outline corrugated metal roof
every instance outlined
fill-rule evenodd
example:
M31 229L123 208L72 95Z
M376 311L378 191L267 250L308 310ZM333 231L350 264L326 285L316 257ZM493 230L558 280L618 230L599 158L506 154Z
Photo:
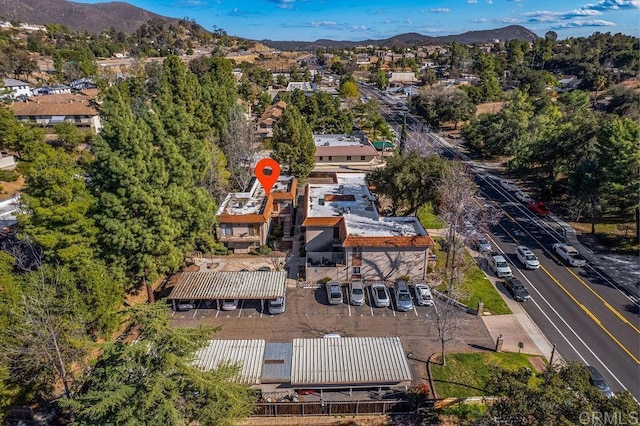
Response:
M292 343L266 343L264 355L264 360L262 376L262 383L285 383L290 381L291 375Z
M183 272L167 299L192 300L215 299L269 299L284 296L286 284L286 271L259 271L225 272L201 271L197 272Z
M396 383L404 381L410 381L412 377L402 345L399 337L345 337L341 338L294 339L293 344L291 385L334 384L387 383Z
M253 339L251 340L211 340L208 346L198 351L195 365L204 371L208 371L217 368L219 365L227 363L232 364L242 364L241 369L235 379L240 383L252 385L259 384L262 373L263 361L265 346L265 340Z

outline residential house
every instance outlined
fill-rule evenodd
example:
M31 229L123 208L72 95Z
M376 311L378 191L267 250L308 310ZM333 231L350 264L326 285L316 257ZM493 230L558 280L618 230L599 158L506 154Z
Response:
M257 179L253 178L248 191L231 193L223 201L217 213L217 239L235 253L248 253L267 243L272 224L281 225L285 238L291 235L292 216L296 201L297 181L293 176L282 176L276 181L268 197Z
M49 95L70 94L73 89L69 86L61 84L56 85L39 87L33 90L34 95Z
M8 97L12 99L16 99L21 98L25 99L28 97L32 96L32 92L29 83L19 80L11 78L3 78L3 88L4 90L0 92L0 98Z
M295 90L301 90L306 93L311 93L315 92L315 85L312 83L307 81L303 81L301 82L289 82L286 89L287 92L291 92Z
M97 134L101 130L102 126L100 119L99 112L93 99L88 96L77 94L60 94L58 95L52 95L40 96L29 98L27 102L15 102L10 107L16 117L19 121L32 123L44 127L49 127L65 121L69 122L77 126L78 128L89 129Z
M391 72L389 79L389 84L394 85L415 84L418 80L416 77L414 72Z
M315 158L315 165L316 169L328 166L371 165L377 161L379 154L373 146L364 135L328 134L317 134L312 136L316 147Z
M307 184L305 188L305 203L303 211L303 226L305 230L306 268L306 280L315 282L326 277L343 282L353 279L380 281L392 281L406 274L413 279L425 279L427 267L434 241L427 233L416 217L383 217L379 215L375 196L370 192L365 180L366 173L335 173L332 184Z
M257 121L257 133L259 137L263 138L271 138L273 135L273 126L278 119L279 119L287 105L285 101L278 101L278 102L266 108L264 112L261 116Z

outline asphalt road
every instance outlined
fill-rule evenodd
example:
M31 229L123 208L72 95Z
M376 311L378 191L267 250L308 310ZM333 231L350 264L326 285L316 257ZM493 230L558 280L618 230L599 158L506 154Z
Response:
M467 159L467 163L476 171L475 178L482 195L500 209L503 215L498 225L491 228L489 235L495 248L505 253L516 276L524 283L532 297L523 305L526 311L552 343L556 344L556 350L566 360L573 360L595 366L607 380L613 391L627 389L640 401L640 325L639 316L640 306L636 300L625 293L608 277L601 274L589 264L583 268L568 268L551 250L552 243L564 241L561 227L551 218L540 218L532 214L525 205L514 198L476 164ZM407 114L408 145L416 147L423 153L436 152L449 158L458 157L456 150L445 147L435 135L424 132L425 128L417 118ZM394 104L401 102L397 97L381 93L370 87L360 86L361 92L378 98L383 114L396 129L402 124L404 112ZM524 271L514 253L517 245L527 245L538 257L542 265L537 271Z

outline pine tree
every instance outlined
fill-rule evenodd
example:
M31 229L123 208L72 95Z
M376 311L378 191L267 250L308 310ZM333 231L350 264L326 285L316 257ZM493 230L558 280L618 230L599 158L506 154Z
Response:
M291 175L296 176L299 180L304 181L313 168L315 161L314 157L315 153L315 146L310 128L298 110L295 106L289 105L284 111L282 115L274 127L272 142L274 147L273 157L282 165L287 166Z

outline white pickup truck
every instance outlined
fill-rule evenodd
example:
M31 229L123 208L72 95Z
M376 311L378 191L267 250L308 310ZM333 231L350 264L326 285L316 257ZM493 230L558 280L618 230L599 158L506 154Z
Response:
M555 251L565 262L571 266L578 267L582 267L586 265L586 259L579 254L578 250L571 246L564 243L555 243L552 247Z

